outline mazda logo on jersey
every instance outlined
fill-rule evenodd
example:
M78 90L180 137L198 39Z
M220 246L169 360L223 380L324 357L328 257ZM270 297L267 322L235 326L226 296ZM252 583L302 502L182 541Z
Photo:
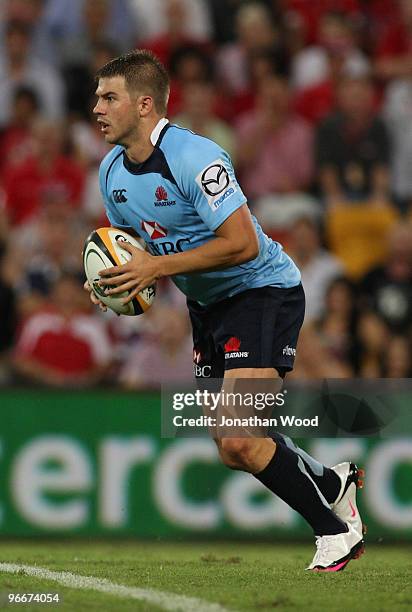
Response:
M145 231L152 239L156 239L166 237L168 233L168 230L155 221L141 221L141 229Z
M216 196L223 192L228 186L230 181L228 173L224 166L219 163L215 163L204 170L201 176L201 182L203 190L210 196Z
M112 191L112 193L113 199L115 203L123 203L127 201L127 197L123 194L125 194L127 190L125 189L117 189Z
M235 178L230 176L222 159L217 159L211 163L198 174L196 178L196 183L200 186L205 197L209 205L213 212L219 209L222 204L230 197L238 191L237 184Z

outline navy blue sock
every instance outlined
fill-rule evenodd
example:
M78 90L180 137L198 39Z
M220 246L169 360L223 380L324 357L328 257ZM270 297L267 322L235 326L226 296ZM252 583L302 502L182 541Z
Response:
M288 438L288 445L284 436L280 434L275 433L272 437L276 444L281 443L297 453L301 457L310 476L318 487L329 504L335 503L341 488L341 481L337 474L331 469L323 465L314 459L304 451L298 447Z
M307 472L302 459L292 450L283 444L277 444L275 453L269 463L264 470L254 475L258 480L300 514L312 527L315 535L332 535L347 532L347 525L335 515Z

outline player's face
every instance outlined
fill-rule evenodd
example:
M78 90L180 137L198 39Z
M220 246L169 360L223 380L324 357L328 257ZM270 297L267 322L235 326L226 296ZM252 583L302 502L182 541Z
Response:
M106 142L113 144L130 145L136 137L138 132L139 116L136 99L131 97L126 87L124 76L114 76L116 77L104 78L100 78L96 93L98 100L92 112L97 115L97 120L104 135Z

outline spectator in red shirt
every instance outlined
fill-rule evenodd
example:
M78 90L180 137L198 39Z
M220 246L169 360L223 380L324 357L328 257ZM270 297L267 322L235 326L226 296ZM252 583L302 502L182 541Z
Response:
M149 49L157 56L166 67L170 68L171 57L174 51L180 47L188 45L197 45L201 47L205 44L203 40L198 39L187 33L186 21L188 16L186 10L185 3L180 0L164 0L163 5L164 15L166 23L166 30L162 33L150 39L139 41L138 47Z
M398 0L400 15L399 20L389 27L385 35L378 41L376 52L376 69L378 76L384 79L390 79L402 77L410 77L412 74L412 3L408 0Z
M308 187L312 181L313 163L313 132L311 126L303 119L290 112L290 94L286 80L272 75L260 84L255 111L241 116L237 125L238 151L238 163L244 188L250 199L274 193L283 194L298 192Z
M278 75L282 77L287 77L289 69L289 61L285 50L268 48L251 52L248 57L246 65L247 75L247 88L234 94L230 100L230 113L225 118L232 123L236 116L254 109L256 102L256 97L260 84L264 82L269 77Z
M250 57L263 50L281 50L280 33L272 18L270 11L263 5L256 3L242 5L236 16L236 30L237 38L234 42L224 45L219 51L217 59L217 69L220 81L225 91L235 95L242 94L252 86L249 70Z
M90 314L88 302L84 300L83 291L77 277L65 274L55 283L48 306L30 317L22 326L14 357L14 365L17 372L26 382L37 383L58 387L80 387L91 386L100 380L107 370L111 357L111 345L106 328L99 316L95 314Z
M33 154L21 164L14 166L9 166L4 169L4 188L6 196L6 208L9 219L10 225L20 225L31 221L37 212L44 193L50 190L58 190L64 195L67 202L74 207L78 207L81 201L85 177L83 169L63 152L63 138L61 125L56 123L43 119L35 122L32 132L33 140Z
M22 86L16 89L14 96L12 116L10 121L0 133L0 176L5 166L11 167L23 162L28 156L31 150L31 128L39 110L39 105L37 97L34 91L30 88Z
M361 9L360 4L363 4L357 0L287 0L282 3L289 19L298 19L302 22L302 26L306 33L306 42L310 44L318 42L319 20L327 13L333 11L338 11L347 15L353 20L358 20L362 19Z
M364 47L373 52L387 39L387 35L389 31L398 26L401 20L400 13L400 8L398 0L391 1L385 0L369 0L363 3L362 11L365 24L363 36Z
M361 51L356 47L353 27L350 21L344 15L333 13L327 13L321 19L319 29L319 45L307 47L302 50L295 56L292 66L292 80L293 86L296 91L295 104L296 111L310 121L317 122L332 112L335 104L336 88L342 78L346 76L359 77L367 76L370 71L370 66L368 61Z
M182 110L183 96L183 90L187 84L201 82L213 81L214 77L214 69L213 62L209 54L203 49L195 45L182 45L174 50L170 58L170 66L171 80L170 93L168 105L168 113L171 117ZM222 106L222 99L225 100L225 95L221 92L219 101Z

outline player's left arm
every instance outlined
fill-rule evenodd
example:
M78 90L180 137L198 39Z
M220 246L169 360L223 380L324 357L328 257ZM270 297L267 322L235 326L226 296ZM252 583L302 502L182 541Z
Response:
M229 267L241 264L256 258L259 251L259 244L254 225L246 203L234 211L215 231L215 238L196 248L183 252L165 256L154 256L139 250L129 244L122 243L122 247L129 251L132 255L132 259L126 264L119 267L110 268L101 272L101 284L106 285L117 285L106 292L110 295L133 289L125 302L130 301L139 291L152 284L161 277L194 272L211 270Z

